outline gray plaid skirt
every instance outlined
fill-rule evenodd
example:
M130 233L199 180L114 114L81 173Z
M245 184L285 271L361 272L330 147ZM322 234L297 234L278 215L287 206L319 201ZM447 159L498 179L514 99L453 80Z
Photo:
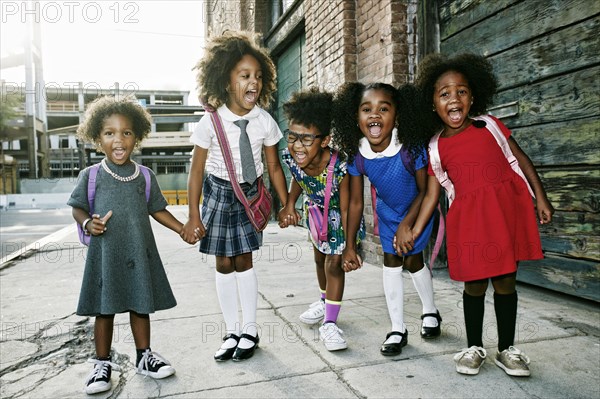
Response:
M203 201L201 209L202 222L206 230L206 235L200 242L199 251L206 254L230 257L239 255L257 250L262 245L263 235L255 230L248 217L242 204L236 197L232 186L229 181L210 175L205 180L203 187ZM242 190L246 193L255 188L246 183L241 183Z

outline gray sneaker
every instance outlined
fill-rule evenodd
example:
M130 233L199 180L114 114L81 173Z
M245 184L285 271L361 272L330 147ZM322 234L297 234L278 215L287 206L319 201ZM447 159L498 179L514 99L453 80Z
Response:
M506 372L509 376L521 376L525 377L530 376L530 372L529 368L530 360L522 351L512 346L508 347L510 348L497 353L495 359L495 364Z
M454 360L456 363L456 371L459 373L469 375L475 375L479 373L479 370L484 362L487 355L486 351L484 348L476 346L471 346L470 348L466 348L454 356Z

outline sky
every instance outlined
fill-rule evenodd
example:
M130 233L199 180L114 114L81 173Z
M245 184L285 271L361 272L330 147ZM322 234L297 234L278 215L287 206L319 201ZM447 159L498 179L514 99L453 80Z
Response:
M202 1L169 1L165 0L119 1L40 1L38 5L29 5L22 1L1 1L0 50L3 57L11 53L19 53L25 39L27 20L39 20L41 24L42 40L43 72L46 85L73 87L73 82L83 82L83 86L106 89L115 87L116 82L120 88L130 91L138 89L180 90L190 91L189 104L197 104L195 73L192 69L202 54L204 30ZM7 84L25 85L25 73L23 68L9 68L0 70L0 77Z

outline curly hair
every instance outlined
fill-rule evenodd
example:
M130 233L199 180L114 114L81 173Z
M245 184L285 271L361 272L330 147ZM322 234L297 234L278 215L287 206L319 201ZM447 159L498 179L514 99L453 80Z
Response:
M83 122L78 126L77 133L78 139L95 144L98 142L106 118L116 114L121 115L127 118L131 121L135 136L138 144L150 134L152 120L150 114L143 106L138 103L136 98L132 95L122 97L108 96L102 96L97 98L89 104L85 113Z
M196 78L199 97L203 103L208 104L216 109L227 102L229 95L227 90L231 72L240 60L246 55L252 55L261 66L263 86L257 103L264 108L268 107L276 90L276 68L268 53L267 49L259 45L259 36L251 32L239 31L226 31L222 35L211 38L207 44L203 57L197 63L194 68L198 70Z
M422 151L429 139L428 117L423 112L423 98L420 91L413 85L406 84L397 89L386 83L374 83L367 85L357 82L348 82L339 87L334 99L333 114L333 137L339 148L347 154L351 161L358 150L359 140L364 136L357 123L359 107L364 93L369 90L382 90L389 94L396 105L396 120L398 124L398 140L408 147L414 159L422 155Z
M291 97L283 106L284 113L289 122L302 125L306 127L315 126L322 135L330 135L332 120L332 111L333 95L325 91L320 91L317 87L313 87L306 90L304 90L293 93Z
M418 72L416 80L416 85L423 91L423 95L426 102L426 109L431 113L431 102L433 98L435 85L440 76L449 71L453 71L461 73L466 79L470 87L473 98L473 103L470 109L470 114L474 116L484 114L489 107L491 105L498 86L497 79L493 72L492 64L484 57L469 53L463 53L452 57L448 57L441 54L431 54L425 57L418 66ZM442 121L434 110L434 123L438 129L442 126Z

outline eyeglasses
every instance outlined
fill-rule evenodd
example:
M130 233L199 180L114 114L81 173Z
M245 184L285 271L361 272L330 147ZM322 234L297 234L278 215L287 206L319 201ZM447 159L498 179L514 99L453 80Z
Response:
M285 131L287 143L292 144L299 140L304 146L308 147L312 145L315 139L325 137L325 135L303 134L299 133L286 129Z

